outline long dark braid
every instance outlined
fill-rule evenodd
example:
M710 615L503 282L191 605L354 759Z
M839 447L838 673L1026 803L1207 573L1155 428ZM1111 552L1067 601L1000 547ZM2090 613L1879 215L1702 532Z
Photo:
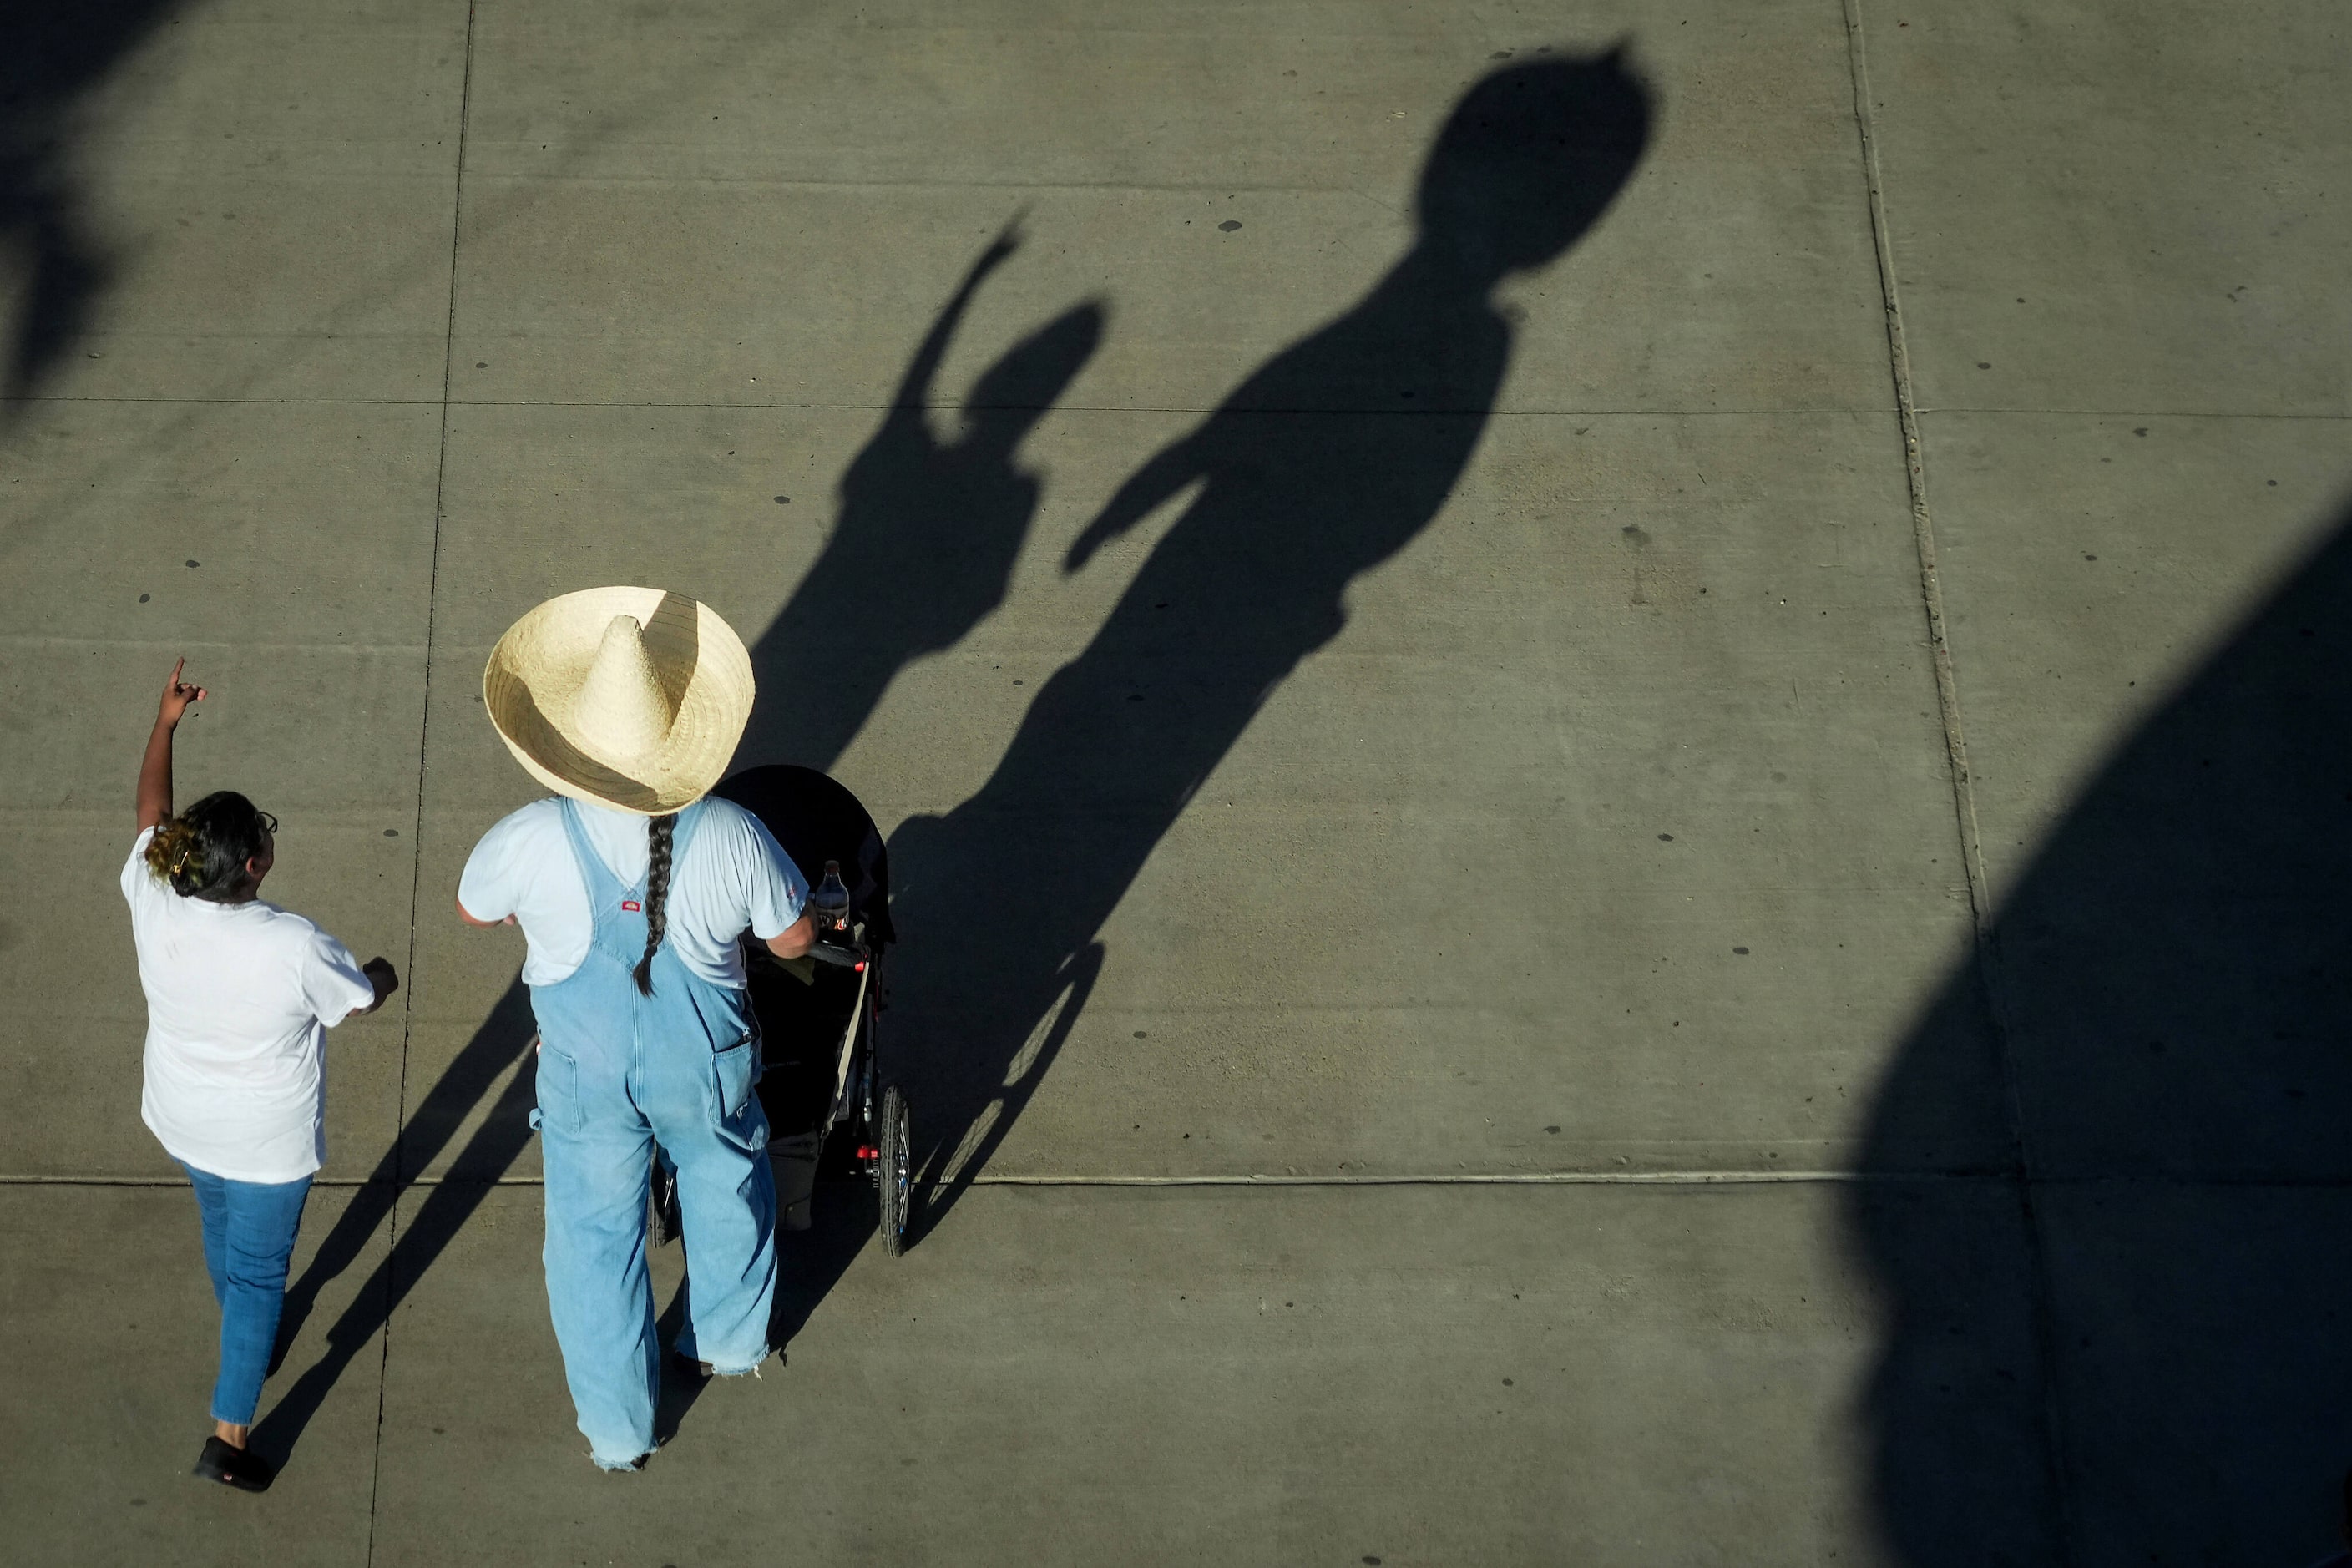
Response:
M672 852L677 814L651 817L648 826L648 875L646 910L648 940L643 955L632 973L635 983L641 994L652 995L651 964L666 935L666 901L672 871Z

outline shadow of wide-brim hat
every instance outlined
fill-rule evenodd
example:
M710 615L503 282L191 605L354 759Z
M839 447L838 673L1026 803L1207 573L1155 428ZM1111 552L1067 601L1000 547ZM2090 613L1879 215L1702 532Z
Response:
M709 605L656 588L612 586L582 590L542 602L512 625L495 646L483 674L483 700L493 725L526 772L559 794L650 816L676 812L707 794L721 778L751 713L755 686L749 653L732 627Z

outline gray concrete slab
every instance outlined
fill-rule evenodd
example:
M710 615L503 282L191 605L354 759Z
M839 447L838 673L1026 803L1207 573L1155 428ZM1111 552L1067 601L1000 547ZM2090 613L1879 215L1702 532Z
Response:
M1976 806L1995 889L2006 895L2125 737L2179 694L2329 536L2352 482L2352 424L2338 420L1948 413L1924 422L1954 657L1962 683Z
M1883 407L1883 342L1839 16L1817 7L1701 6L1667 23L1639 5L1601 5L1564 19L1486 5L1425 16L1406 7L1183 5L1117 17L1020 4L786 16L729 2L588 35L525 12L487 12L474 47L486 107L474 132L457 331L465 395L501 400L869 405L887 396L903 330L932 308L939 276L1026 205L1039 227L1034 264L978 318L986 331L1108 292L1121 327L1081 395L1091 405L1209 408L1239 368L1277 350L1367 285L1406 238L1409 196L1427 139L1461 89L1497 57L1630 36L1664 79L1693 85L1670 96L1645 186L1593 245L1588 279L1571 290L1536 281L1516 294L1536 325L1577 349L1522 363L1503 405L1518 409Z
M2323 1046L2336 1011L2320 954L2332 951L2342 763L2329 699L2343 656L2333 639L2347 468L2336 323L2343 304L2312 264L2345 243L2303 182L2332 177L2339 95L2305 96L2291 84L2347 58L2339 24L2273 11L2248 14L2241 48L2173 47L2166 17L2086 4L2021 23L1922 17L1890 31L1869 6L1892 224L1970 779L2002 961L1993 995L2016 1067L2026 1158L2039 1173L2339 1180L2347 1167L2327 1123L2352 1100L2352 1083ZM1916 1042L1897 1058L1887 1101L1920 1111L1937 1098L1905 1086ZM1961 201L1970 223L1939 220Z
M2348 310L2339 283L2352 224L2334 196L2352 175L2352 140L2341 85L2352 44L2340 11L2267 1L2233 9L2227 28L2211 28L2200 7L2069 0L2026 14L1865 2L1875 122L1908 336L1923 407L1981 410L2346 416L2352 389L2342 351Z
M51 395L210 400L381 400L439 402L467 23L462 5L395 1L338 7L332 14L261 0L213 0L152 9L148 29L79 108L73 218L104 270L94 316L47 389Z
M217 1315L205 1275L194 1200L184 1187L31 1187L0 1185L0 1231L7 1261L0 1268L0 1305L16 1351L9 1377L0 1381L0 1413L18 1437L9 1445L5 1515L10 1555L21 1562L236 1563L262 1560L325 1564L363 1563L370 1532L382 1336L354 1346L359 1372L311 1400L303 1379L322 1358L338 1354L327 1338L354 1308L353 1293L389 1244L382 1221L356 1235L337 1226L349 1211L350 1190L314 1190L293 1264L291 1303L308 1309L263 1396L263 1447L278 1447L295 1393L305 1414L299 1445L268 1495L258 1499L188 1475L212 1424L207 1414L216 1363Z
M438 409L311 403L291 405L200 402L61 400L22 405L5 489L11 556L41 572L19 571L10 584L12 638L84 639L94 645L141 642L422 647L432 571L432 522L438 456Z
M1986 986L1971 975L1950 984L1891 1058L1874 1117L1926 1125L1956 1109L1937 1079L1956 1040L1998 1029L2011 1065L2042 1267L2028 1279L2041 1294L2062 1396L2052 1413L2066 1546L2047 1560L2105 1564L2185 1552L2315 1558L2326 1547L2346 1442L2339 1359L2325 1349L2343 1288L2326 1237L2347 1173L2340 1128L2352 1105L2352 1074L2341 1050L2347 752L2345 602L2352 547L2340 517L2271 591L2253 596L2245 559L2302 542L2289 528L2242 530L2240 555L2179 524L2221 481L2191 470L2129 531L2116 526L2071 562L2017 526L2009 539L2044 571L2029 584L1990 570L1961 578L1968 604L2018 606L2014 628L1980 628L1960 667L2015 670L2039 654L2051 688L2036 699L2021 681L1983 727L1991 767L2081 744L2101 718L2131 723L2026 847L2010 847ZM1912 1479L1886 1489L1884 1510L1923 1568L1981 1562L1972 1539L1945 1535L1943 1521L1970 1496L2015 1488L2019 1465L1987 1449L1908 1464L1894 1441L1888 1458ZM1862 1240L1903 1321L1940 1300L1884 1237ZM1938 1427L1936 1403L1919 1387L1887 1406L1891 1432ZM1891 1334L1889 1363L1932 1352L1932 1328ZM2057 676L2091 694L2058 721ZM2151 439L2074 431L2075 447ZM2228 604L2236 624L2211 628L2203 605ZM2124 568L2112 586L2084 576L2113 562ZM1988 825L2014 801L1988 790ZM2132 698L2134 679L2158 687L2144 707ZM1866 1172L1901 1161L1865 1155Z
M2347 480L2338 326L2344 303L2319 258L2343 254L2347 235L2313 194L2340 163L2340 94L2297 90L2352 58L2339 19L2257 7L2219 51L2175 32L2166 16L2084 3L2025 20L1920 16L1891 28L1873 3L1870 38L1895 246L1971 772L1970 796L2012 966L2001 991L2024 1069L2029 1152L2051 1170L2338 1171L2340 1161L2295 1105L2337 1077L2292 1045L2308 1012L2301 960L2326 918L2286 865L2333 857L2316 776L2329 772L2321 716L2294 711L2307 674L2278 658L2279 638L2304 636L2336 577L2327 554ZM2086 1044L2122 1045L2140 1053L2123 1087L2097 1090L2079 1075ZM2335 657L2315 644L2299 657L2315 670Z
M2340 612L2352 568L2352 547L2342 520L2190 669L2151 677L2159 695L2020 858L1997 914L1993 1003L2006 1034L2023 1122L2023 1153L2036 1173L2054 1177L2341 1183L2348 1173L2339 1125L2352 1104L2352 1068L2338 1048L2342 998L2335 958L2347 938L2338 893L2345 874L2346 669L2352 667ZM2105 533L2095 561L2043 559L2057 586L2049 622L2116 613L2109 647L2037 672L2091 690L2072 724L2048 721L2049 700L2002 706L1997 680L1987 756L2033 759L2035 733L2076 744L2102 709L2111 716L2135 697L2130 669L2166 666L2164 605L2219 585L2194 570L2197 532L2163 527L2183 515L2152 507L2139 516L2140 534ZM1979 1016L1981 996L1955 987L1896 1058L1880 1103L1931 1117L1945 1097L1910 1077L1938 1060L1941 1030ZM2128 596L2102 595L2095 576L2114 563L2120 586L2156 607L2141 626ZM2063 634L2019 631L2003 645L2054 653ZM1998 724L2004 712L2031 716L2010 732ZM2196 611L2174 611L2174 626L2199 626ZM2249 547L2294 540L2284 526Z
M289 823L363 829L404 845L414 836L417 783L414 760L424 666L420 606L416 646L352 646L337 640L265 642L223 626L200 637L139 636L25 638L10 649L10 662L29 684L27 698L10 714L10 749L0 770L10 809L103 823L110 835L132 824L136 774L161 689L177 660L185 659L184 679L204 684L209 693L175 737L175 784L182 805L222 787L241 789Z
M1527 15L1519 6L892 5L852 12L377 3L333 14L221 0L93 15L1 189L65 220L10 230L9 324L42 321L19 262L92 264L87 306L0 422L10 696L0 703L1 870L54 907L0 915L2 1177L160 1171L135 1115L137 1013L111 883L131 767L164 654L200 650L222 693L188 738L184 780L243 767L289 822L278 891L362 944L414 952L404 1010L339 1037L331 1170L381 1175L313 1236L343 1302L305 1329L285 1490L144 1539L132 1439L0 1514L37 1544L87 1513L106 1552L419 1562L813 1550L863 1560L1133 1556L1140 1542L1246 1560L2101 1563L2174 1551L2315 1555L2341 1431L2321 1265L2352 1084L2339 1060L2343 757L2342 272L2342 24L2266 4L2214 18L2074 0L2026 18L1860 12L1872 132L1939 543L1995 964L1976 969L1916 569L1844 14L1818 5ZM595 1477L570 1432L535 1267L535 1172L516 944L442 915L472 837L530 790L478 714L481 657L520 606L583 583L641 577L706 596L758 643L764 702L745 752L834 766L892 831L907 941L893 1016L933 1175L1585 1174L1587 1187L967 1190L894 1265L846 1205L793 1245L793 1363L762 1385L709 1390L645 1477ZM1407 241L1411 186L1439 117L1485 70L1626 36L1661 106L1642 174L1562 265L1505 289L1514 345L1490 388L1395 333L1430 310L1349 312ZM21 1396L89 1424L203 1379L204 1343L136 1339L137 1388L70 1348L184 1194L8 1186L7 1321L56 1346ZM1077 574L1063 552L1173 441L1205 423L1226 455L1172 480ZM1331 518L1347 572L1291 565L1270 613L1241 569L1279 526ZM921 341L991 236L1024 208L1026 235L910 380ZM1657 1174L1789 1174L1829 1179L1661 1190ZM338 1446L380 1393L380 1456Z
M1930 1120L1949 1102L1922 1081L1955 1034L1998 1027L2013 1070L2057 1379L2051 1426L2063 1542L2046 1558L2086 1564L2215 1554L2294 1561L2326 1549L2346 1437L2324 1316L2343 1289L2311 1238L2325 1232L2347 1167L2332 1127L2352 1105L2331 956L2342 944L2342 602L2345 590L2342 223L2317 195L2341 174L2340 90L2347 45L2339 17L2258 6L2233 15L2226 46L2161 10L2074 4L2012 16L1904 13L1865 4L1878 142L1970 773L1967 799L1982 834L1994 953L1989 988L1949 986L1891 1059L1875 1113ZM1938 1524L1965 1496L2018 1483L2016 1468L1963 1457L1883 1489L1882 1510L1922 1567L1984 1560ZM1886 1403L1886 1461L1906 1468L1901 1435L1938 1420L1923 1389ZM1864 1230L1864 1245L1897 1305L1936 1299ZM1891 1334L1888 1365L1929 1348L1931 1331Z
M1853 1410L1877 1317L1828 1239L1825 1188L1740 1191L1591 1189L977 1190L934 1241L894 1262L836 1217L793 1243L789 1360L759 1381L711 1385L677 1415L677 1435L643 1474L622 1483L593 1470L572 1424L539 1289L537 1194L503 1189L486 1198L395 1318L387 1378L378 1563L571 1562L585 1552L681 1562L791 1549L847 1561L1092 1562L1136 1554L1248 1562L1670 1561L1694 1563L1885 1561L1852 1485ZM2002 1323L1977 1321L1949 1352L1955 1410L2011 1433L2032 1407L1996 1370L2031 1374L2031 1347ZM1945 1184L1913 1216L1981 1226L1984 1195ZM666 1303L676 1261L660 1254Z
M1172 1168L1256 1169L1276 1142L1282 1169L1836 1163L1850 1146L1875 1050L1965 942L1960 868L1938 841L1949 820L1906 534L1880 521L1899 510L1887 422L1830 416L1495 421L1479 459L1416 547L1350 595L1347 637L1276 693L1103 931L1112 957L1061 1060L1096 1064L1041 1087L1059 1110L997 1155L1023 1172L1124 1170L1142 1122L1160 1125ZM791 640L827 582L806 575L818 526L851 531L890 520L854 479L835 498L793 476L857 470L886 441L868 413L491 407L456 414L427 801L467 802L466 817L436 826L427 884L451 888L471 836L530 791L481 716L474 664L519 605L589 576L626 580L656 570L734 611L768 684L741 761L823 758L838 723L818 687L839 647ZM985 782L1042 678L1085 646L1155 541L1128 542L1075 579L1055 567L1056 545L1182 423L1065 410L1046 416L1024 461L1055 482L997 609L953 656L918 664L887 690L839 764L884 822L946 810ZM920 1052L959 1053L998 980L940 952L918 907L906 916L898 1026ZM461 1050L513 970L515 942L467 932L438 916L419 932L419 1006L438 1008L435 965L457 963L465 997L415 1059ZM1969 1062L1988 1121L1943 1129L1922 1160L1984 1163L2000 1145L1988 1061ZM1444 887L1476 913L1450 955L1430 937ZM1601 918L1643 936L1640 953L1591 953L1580 934ZM1059 831L1050 807L993 830L1010 841ZM856 602L888 585L849 583L841 635L862 643ZM1497 1128L1496 1085L1542 1102ZM1011 1068L1020 1040L982 1046Z

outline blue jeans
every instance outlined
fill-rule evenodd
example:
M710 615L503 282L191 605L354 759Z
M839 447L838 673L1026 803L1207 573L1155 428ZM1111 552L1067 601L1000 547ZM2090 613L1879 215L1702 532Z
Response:
M215 1421L239 1426L251 1426L277 1335L290 1258L311 1178L281 1184L255 1184L224 1178L181 1163L197 1196L206 1265L221 1315L218 1373L210 1412Z

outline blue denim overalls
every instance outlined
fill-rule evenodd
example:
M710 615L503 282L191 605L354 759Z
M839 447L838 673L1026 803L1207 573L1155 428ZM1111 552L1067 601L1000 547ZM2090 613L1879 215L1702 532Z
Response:
M652 960L653 995L640 994L631 976L647 937L643 889L625 889L586 839L574 801L561 801L567 837L587 889L594 923L590 952L571 977L530 991L541 1037L534 1121L542 1135L546 1226L544 1261L551 1314L579 1422L598 1465L622 1469L652 1450L660 1373L655 1308L646 1261L650 1169L655 1139L676 1171L688 1266L688 1319L676 1349L729 1376L753 1369L765 1358L775 1274L773 1178L766 1150L770 1127L755 1091L761 1047L747 992L725 990L693 973L666 942ZM673 867L681 868L703 808L699 801L680 813L673 838Z

